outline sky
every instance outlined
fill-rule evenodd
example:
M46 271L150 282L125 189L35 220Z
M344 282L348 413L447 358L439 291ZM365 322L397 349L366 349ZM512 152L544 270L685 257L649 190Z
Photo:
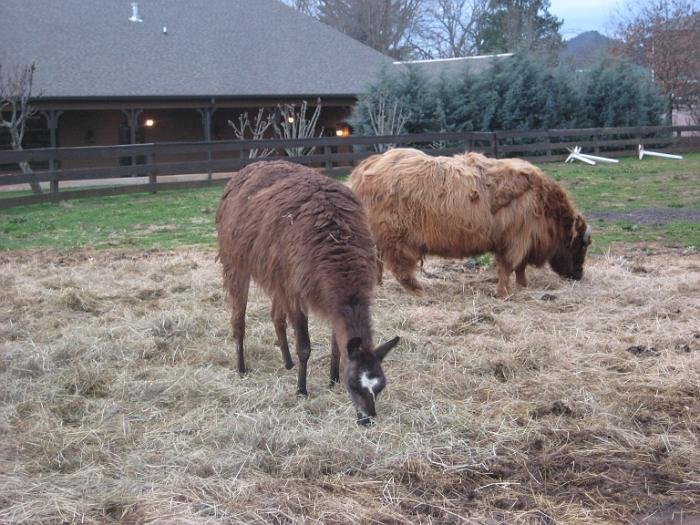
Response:
M624 5L624 0L551 0L550 13L564 20L561 32L565 40L589 30L595 30L603 34L610 34L613 29L611 22L617 9Z

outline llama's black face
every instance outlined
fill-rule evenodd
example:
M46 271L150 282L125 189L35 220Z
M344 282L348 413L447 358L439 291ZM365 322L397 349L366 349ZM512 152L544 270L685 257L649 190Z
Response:
M381 365L384 358L388 353L398 342L400 338L396 337L373 350L363 349L361 338L354 338L349 341L347 347L348 359L344 373L344 377L346 386L357 412L358 423L366 426L371 424L376 415L375 403L378 395L386 387L386 380Z
M583 275L583 268L588 248L591 243L591 228L579 214L575 220L570 234L565 236L552 257L549 262L552 269L558 274L569 279L580 280Z

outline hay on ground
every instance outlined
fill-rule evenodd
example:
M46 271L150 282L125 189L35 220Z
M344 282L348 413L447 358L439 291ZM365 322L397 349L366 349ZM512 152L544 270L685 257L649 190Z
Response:
M342 388L328 389L328 329L313 318L308 400L295 397L296 370L284 371L269 316L269 299L253 288L248 308L247 351L251 373L242 378L237 374L219 268L211 251L143 252L3 253L0 262L0 523L117 522L194 523L269 522L388 523L632 523L680 523L700 507L700 256L675 254L593 257L582 282L568 283L547 270L529 270L531 285L507 301L494 298L495 272L456 261L428 260L425 267L426 296L418 298L406 294L390 276L379 290L373 312L377 341L399 334L404 340L385 362L388 387L378 400L379 423L370 429L358 427L347 395Z

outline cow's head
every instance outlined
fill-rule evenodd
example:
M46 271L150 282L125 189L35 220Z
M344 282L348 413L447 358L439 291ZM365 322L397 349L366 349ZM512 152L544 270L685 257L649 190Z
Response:
M591 228L580 214L577 214L571 223L563 225L565 230L557 247L549 262L552 269L558 274L569 279L580 280L583 275L583 267L588 247L591 243Z
M386 385L386 380L381 365L383 360L391 349L399 342L399 336L379 346L375 349L365 348L362 341L358 336L349 340L347 347L348 360L344 370L344 382L357 412L358 423L366 426L372 423L372 418L376 417L375 403L376 398Z

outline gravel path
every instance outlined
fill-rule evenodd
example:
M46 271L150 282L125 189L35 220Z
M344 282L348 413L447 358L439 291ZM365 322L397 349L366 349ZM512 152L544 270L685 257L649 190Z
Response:
M647 225L663 225L675 221L680 221L700 224L700 209L694 208L646 208L621 212L611 211L586 213L586 216L589 220L602 219L613 222L626 220L635 223Z

